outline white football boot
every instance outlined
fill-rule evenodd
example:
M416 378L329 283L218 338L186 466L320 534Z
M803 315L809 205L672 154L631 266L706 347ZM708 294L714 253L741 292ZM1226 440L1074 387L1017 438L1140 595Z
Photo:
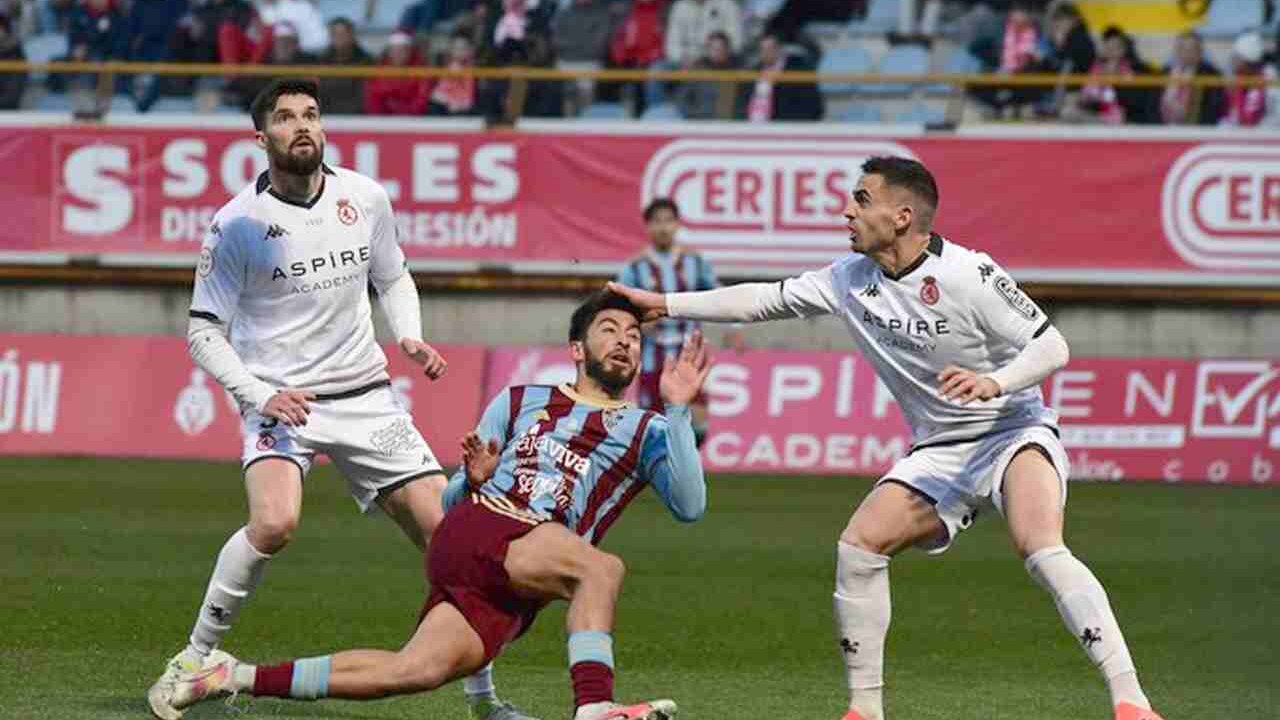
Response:
M164 672L150 688L147 694L148 703L153 715L160 720L180 720L183 715L179 707L173 704L176 688L180 679L184 676L198 673L206 668L222 664L229 660L235 660L230 655L220 650L215 650L203 658L184 649L169 661Z

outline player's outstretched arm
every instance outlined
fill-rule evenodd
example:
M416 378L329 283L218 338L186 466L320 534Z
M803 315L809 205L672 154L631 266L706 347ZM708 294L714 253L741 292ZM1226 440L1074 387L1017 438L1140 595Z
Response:
M665 418L652 421L642 452L642 463L649 475L650 482L674 517L685 522L695 521L704 514L706 506L706 486L689 405L699 394L710 370L710 362L702 332L695 331L675 361L667 359L660 382L660 392L667 406Z
M659 294L628 287L612 282L607 285L608 289L629 299L643 311L645 321L668 317L714 322L752 322L813 316L838 312L841 302L832 282L833 268L829 267L776 283L744 283L705 291Z

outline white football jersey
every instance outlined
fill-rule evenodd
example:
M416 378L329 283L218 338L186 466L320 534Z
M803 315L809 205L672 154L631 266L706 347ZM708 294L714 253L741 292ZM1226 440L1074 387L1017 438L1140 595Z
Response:
M783 281L782 298L791 311L804 317L832 313L842 318L860 349L899 404L913 432L915 447L979 437L993 431L1035 425L1057 426L1057 413L1046 406L1038 386L985 401L964 405L942 398L937 375L950 364L986 375L1011 361L1028 342L1051 326L1044 313L988 255L968 249L933 234L924 255L897 276L887 274L872 258L852 254L823 269Z
M299 388L326 395L347 392L388 379L385 356L375 341L367 286L384 289L406 272L404 255L396 241L396 226L388 194L375 181L352 171L323 166L321 191L313 201L303 204L284 198L272 189L266 172L218 211L207 234L197 268L190 315L228 324L232 346L252 375L277 388Z

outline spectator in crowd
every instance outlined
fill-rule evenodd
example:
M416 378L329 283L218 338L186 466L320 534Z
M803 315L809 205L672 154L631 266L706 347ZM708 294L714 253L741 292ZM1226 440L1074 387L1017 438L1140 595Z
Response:
M520 104L521 109L518 114L514 110L519 97L509 98L507 104L511 109L506 111L505 116L510 119L517 115L533 118L554 118L565 117L565 82L560 80L531 80L524 84L523 100ZM526 43L527 57L523 58L523 63L531 67L544 68L556 67L556 58L551 38L544 32L531 32Z
M1193 87L1190 81L1198 77L1220 77L1221 73L1204 55L1202 39L1196 32L1186 32L1178 37L1172 58L1163 71L1174 81L1164 87L1161 93L1159 109L1161 121L1165 124L1183 124L1216 125L1224 113L1224 93L1221 87Z
M1011 75L1035 70L1040 58L1039 51L1039 33L1033 14L1034 5L1027 0L1015 0L1012 4L997 44L993 45L981 38L970 47L970 52L984 61L989 66L994 65L996 73L1003 75ZM1009 116L1016 115L1021 109L1044 93L1044 88L1009 87L989 85L976 87L971 90L973 97L991 108L999 114Z
M474 64L478 66L489 66L496 63L496 48L493 41L496 31L497 21L503 9L497 0L474 0L469 8L458 15L453 34L465 34L470 39Z
M0 110L15 110L20 107L28 80L26 72L7 72L0 74ZM13 23L9 17L0 15L0 61L25 61L25 57L20 39L13 29Z
M343 66L365 66L374 64L374 58L358 43L353 22L345 17L339 17L329 23L330 45L318 60L323 64ZM326 77L321 80L321 106L325 114L362 114L365 106L365 79L352 77Z
M427 111L432 85L431 81L424 77L395 77L389 76L370 79L365 83L365 113L372 115L386 115L419 116ZM411 67L424 65L423 59L410 35L402 31L396 31L389 38L380 65L387 67Z
M1252 86L1238 83L1226 88L1225 113L1221 121L1223 126L1252 127L1259 125L1267 114L1266 87L1259 85ZM1274 77L1274 70L1268 73L1268 66L1263 62L1265 51L1262 38L1257 32L1248 32L1237 37L1232 47L1231 57L1234 77L1240 80L1252 80Z
M1042 58L1030 67L1031 72L1058 74L1086 73L1093 65L1096 55L1094 43L1082 17L1074 4L1067 2L1056 6L1047 23L1047 43L1042 43L1045 48ZM1077 93L1079 89L1069 89L1061 82L1055 90L1049 91L1033 88L1023 90L1029 98L1038 98L1038 108L1041 114L1053 117L1058 115L1067 95Z
M326 50L329 36L324 20L316 6L306 0L259 0L257 9L260 19L266 26L274 27L280 23L288 23L296 30L301 50L310 55L317 56Z
M136 62L169 62L174 60L174 47L180 21L189 11L188 0L133 0L128 16L129 58ZM135 82L134 96L138 111L146 113L159 97L164 83L161 77L151 74L139 76Z
M820 120L825 112L824 101L816 83L809 82L793 83L776 83L773 78L778 72L793 71L814 71L814 62L808 57L785 52L784 38L776 33L768 33L760 39L758 65L755 69L761 72L759 79L748 90L745 106L745 118L756 123L774 120Z
M1083 88L1076 105L1064 108L1064 119L1082 121L1100 122L1106 124L1145 123L1151 120L1151 91L1137 87L1117 87L1100 80L1094 80ZM1134 77L1151 74L1151 70L1136 54L1132 39L1122 30L1115 26L1109 26L1103 33L1101 52L1089 72L1093 77L1110 76Z
M661 16L665 5L665 0L634 0L624 20L615 30L610 40L607 66L615 68L632 68L647 69L662 59L664 51L663 29ZM602 95L612 100L619 100L622 86L630 85L635 89L633 112L637 117L643 114L646 104L645 90L642 83L629 83L617 84L611 83L601 87Z
M127 22L113 0L86 0L72 12L68 36L69 58L74 61L89 61L126 60L129 53L129 35Z
M30 0L0 0L0 16L8 20L9 24L8 35L17 38L20 42L27 37L38 32L37 9L35 3Z
M860 4L852 0L785 0L775 14L766 22L765 33L781 39L784 43L795 42L806 24L813 22L848 23L852 18Z
M690 69L701 59L709 35L713 32L722 33L730 39L731 50L735 52L741 48L743 32L742 14L736 0L676 0L669 13L664 41L664 58L652 67L659 70ZM664 101L664 91L672 88L672 83L654 80L646 84L647 101L650 105Z
M270 52L262 64L280 66L315 64L318 59L301 49L300 35L297 29L289 22L280 22L272 26ZM270 76L256 75L247 75L236 78L228 85L228 94L244 109L248 111L254 99L272 80Z
M739 52L743 41L742 14L736 0L677 0L671 9L666 27L665 44L665 60L673 66L680 68L690 68L703 57L708 37L713 33L721 33L729 39L731 52Z
M478 82L474 77L456 76L441 78L429 94L428 114L439 116L464 116L475 115L480 111ZM449 69L460 70L473 67L476 61L475 46L469 33L464 31L456 31L450 38L448 53L443 62Z
M733 103L737 87L734 83L707 81L695 81L682 84L676 93L676 104L685 119L709 119L732 116L734 109ZM740 69L740 64L732 51L730 38L724 32L711 32L706 40L704 52L692 69L699 70L717 70L728 71Z
M447 23L464 11L468 9L471 4L468 0L420 0L407 6L401 15L398 25L399 29L412 35L427 35L436 30L437 24Z
M209 57L226 64L259 64L265 62L270 49L270 27L263 23L252 5L244 0L207 0L192 13L193 26L197 29L196 35L201 46L196 55L202 58Z
M621 0L573 0L572 4L555 15L551 35L558 67L567 70L597 70L601 68L605 60L615 15L613 6L625 6ZM579 79L576 85L576 105L588 104L593 93L594 79Z

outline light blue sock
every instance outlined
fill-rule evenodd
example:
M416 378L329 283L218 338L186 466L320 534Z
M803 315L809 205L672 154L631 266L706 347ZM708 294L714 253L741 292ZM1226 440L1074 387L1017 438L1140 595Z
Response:
M331 669L331 655L301 659L294 662L290 691L290 697L297 699L313 700L327 697L329 677Z
M602 631L578 631L570 634L568 641L569 664L571 668L578 663L592 661L601 663L614 670L613 641L610 633Z
M496 693L492 678L492 663L489 664L464 679L463 685L465 694L469 702L496 701Z

